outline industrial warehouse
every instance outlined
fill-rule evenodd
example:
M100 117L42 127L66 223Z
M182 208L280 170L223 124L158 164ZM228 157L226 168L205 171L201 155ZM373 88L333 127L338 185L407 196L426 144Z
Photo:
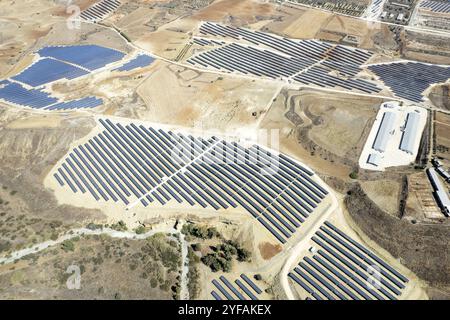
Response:
M426 123L427 115L424 109L417 107L403 107L394 102L387 102L381 106L374 124L367 140L359 161L361 168L365 168L371 170L383 170L388 167L395 166L407 165L415 160L419 147L420 140Z
M221 306L235 300L242 304L267 306L290 299L301 307L337 300L357 300L361 305L371 300L450 300L450 192L450 27L448 0L294 0L290 1L242 0L77 0L67 1L35 0L0 2L0 240L0 300L182 300L186 311L191 300L201 300Z

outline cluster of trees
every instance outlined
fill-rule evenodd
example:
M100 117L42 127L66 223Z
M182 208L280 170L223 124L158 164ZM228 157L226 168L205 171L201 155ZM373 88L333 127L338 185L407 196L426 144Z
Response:
M226 272L230 272L232 267L232 263L234 256L239 261L250 261L251 257L251 253L246 249L241 247L238 243L234 241L229 240L215 247L211 247L213 252L206 255L201 258L201 260L206 266L210 267L213 272L221 271Z
M128 229L125 222L121 220L120 221L116 223L109 226L112 229L118 231L127 231ZM105 226L108 227L108 225Z
M215 227L214 227L201 226L190 223L188 223L183 225L182 232L183 234L192 236L196 238L205 239L211 239L215 237L220 237L220 234Z

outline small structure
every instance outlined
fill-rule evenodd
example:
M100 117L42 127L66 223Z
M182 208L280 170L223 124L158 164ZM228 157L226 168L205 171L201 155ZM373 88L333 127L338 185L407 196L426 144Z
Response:
M367 163L378 167L381 163L381 156L379 154L375 153L371 153L368 158Z
M445 170L442 166L437 166L435 170L443 177L446 182L450 183L450 176L449 172Z
M434 190L433 195L435 199L437 204L446 217L450 217L450 201L447 190L443 187L436 172L434 168L428 168L427 170L427 174L429 178L431 184Z

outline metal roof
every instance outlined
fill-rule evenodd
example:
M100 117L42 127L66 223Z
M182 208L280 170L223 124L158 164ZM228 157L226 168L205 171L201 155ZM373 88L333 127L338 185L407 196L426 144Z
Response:
M376 136L373 146L373 149L378 151L381 152L385 152L392 130L393 130L396 118L396 114L392 112L384 112L383 117Z
M371 153L368 158L367 163L371 164L375 166L379 166L381 161L381 157L380 155L376 153Z
M414 147L417 135L418 134L416 134L419 128L420 115L416 112L410 112L407 116L406 124L401 140L400 146L400 150L404 151L408 153L413 154L414 152Z

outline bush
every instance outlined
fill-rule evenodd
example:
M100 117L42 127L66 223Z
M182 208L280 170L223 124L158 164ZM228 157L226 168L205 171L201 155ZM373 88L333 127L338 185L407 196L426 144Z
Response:
M73 251L72 252L76 249L75 248L74 243L73 242L69 240L64 240L66 241L62 242L61 247L65 252Z
M201 239L211 239L215 237L219 237L220 235L216 228L212 227L200 226L192 224L184 224L182 229L182 233L186 235L190 235Z
M358 173L354 171L350 173L349 177L352 179L358 179Z
M124 221L121 220L115 224L111 225L110 228L117 231L127 231L128 229Z
M134 232L137 234L144 234L146 232L146 228L144 226L140 226L136 228L135 227Z

